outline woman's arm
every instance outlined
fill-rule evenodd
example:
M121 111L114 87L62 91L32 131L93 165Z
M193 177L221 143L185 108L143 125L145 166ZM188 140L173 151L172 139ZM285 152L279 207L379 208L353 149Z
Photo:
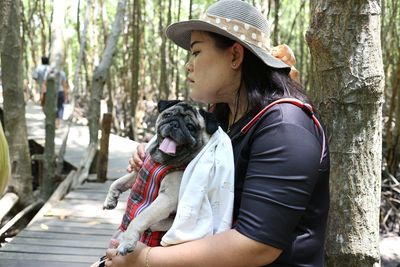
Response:
M115 267L122 266L137 266L139 267L146 266L146 255L148 252L148 262L151 267L172 267L203 266L210 267L217 266L242 267L262 266L271 263L277 259L282 251L273 247L253 240L243 235L235 230L230 230L219 234L202 239L168 247L157 247L150 249L140 245L136 251L125 256L115 256L115 250L108 250L107 255L112 258L112 262L107 262L107 266L111 266Z

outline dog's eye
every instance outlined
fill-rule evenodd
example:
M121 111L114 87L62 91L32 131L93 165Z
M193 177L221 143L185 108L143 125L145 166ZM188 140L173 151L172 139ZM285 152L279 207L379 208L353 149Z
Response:
M189 124L188 123L187 127L189 131L195 131L195 129L193 125Z

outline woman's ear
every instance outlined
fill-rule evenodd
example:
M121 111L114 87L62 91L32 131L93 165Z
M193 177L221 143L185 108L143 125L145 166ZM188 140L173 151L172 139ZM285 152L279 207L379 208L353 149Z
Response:
M231 63L232 69L238 69L241 65L243 61L244 55L244 47L240 44L236 42L236 43L233 44L231 48L232 57L232 61Z

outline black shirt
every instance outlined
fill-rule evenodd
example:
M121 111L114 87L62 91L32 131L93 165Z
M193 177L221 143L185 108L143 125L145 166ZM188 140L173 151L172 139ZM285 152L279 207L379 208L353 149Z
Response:
M242 234L252 239L283 250L278 259L268 266L307 266L320 267L324 266L324 242L326 223L329 206L329 154L327 145L321 164L322 138L318 129L308 114L300 108L292 104L284 103L273 106L245 135L239 131L257 112L250 112L233 125L228 133L231 138L233 147L235 164L235 185L234 228Z

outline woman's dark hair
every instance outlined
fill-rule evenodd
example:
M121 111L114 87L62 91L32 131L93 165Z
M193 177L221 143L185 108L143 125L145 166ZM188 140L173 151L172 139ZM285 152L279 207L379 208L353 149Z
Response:
M245 51L242 66L242 73L241 84L244 84L247 91L248 109L257 111L260 110L267 105L277 99L288 97L296 98L304 102L310 103L310 100L300 84L293 80L288 74L288 69L276 69L268 66L259 58L247 49L244 47ZM210 32L206 32L214 41L217 48L226 49L232 46L236 41L224 36ZM220 117L218 113L222 110L227 108L222 108L221 104L216 104L216 110L217 116Z

